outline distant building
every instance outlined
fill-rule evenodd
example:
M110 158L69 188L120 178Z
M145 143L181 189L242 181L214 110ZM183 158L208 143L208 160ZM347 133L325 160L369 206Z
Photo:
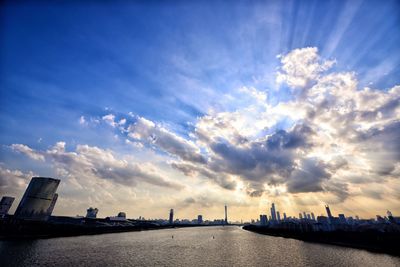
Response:
M202 224L203 222L203 216L202 215L198 215L197 222L198 224Z
M97 208L93 208L91 207L87 209L86 219L87 218L96 218L97 216L97 214L99 210Z
M8 214L8 212L10 209L15 199L14 197L4 196L3 196L0 202L0 217L1 217Z
M283 217L284 221L288 220L287 219L287 216L285 212L283 214L284 219Z
M56 192L60 182L60 180L52 178L40 177L33 177L30 182L17 208L15 213L15 217L24 219L37 220L46 220L50 216L53 210L58 196Z
M281 219L280 216L280 212L278 211L276 212L277 216L277 220L279 223Z
M299 219L301 220L303 218L301 213L299 213Z
M314 222L315 220L315 216L313 212L311 212L311 217Z
M175 210L171 209L169 215L169 224L173 224L174 222L174 211Z

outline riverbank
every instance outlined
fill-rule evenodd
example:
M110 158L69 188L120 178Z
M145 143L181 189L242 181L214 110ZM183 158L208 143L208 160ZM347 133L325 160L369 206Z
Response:
M112 233L153 230L175 228L196 227L213 226L215 225L193 224L182 224L162 225L148 221L124 220L126 221L112 221L105 219L75 218L67 217L53 217L47 221L39 221L21 220L13 218L9 218L0 220L0 240L11 239L31 239L44 238L61 237L87 235L92 235Z
M325 232L321 231L315 232L305 232L289 229L271 228L273 227L254 225L246 225L242 229L261 234L286 238L291 238L308 242L322 243L340 246L363 249L375 252L383 253L400 256L400 251L397 246L400 242L400 233L384 233L376 231L355 232L353 231L340 231L340 230Z

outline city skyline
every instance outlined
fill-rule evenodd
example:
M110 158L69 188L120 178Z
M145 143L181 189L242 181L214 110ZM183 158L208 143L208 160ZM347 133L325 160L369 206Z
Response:
M335 213L371 218L388 210L400 215L400 52L399 3L395 1L314 1L280 1L220 3L201 4L179 2L153 5L140 2L117 1L115 5L97 3L57 5L45 2L40 5L7 3L2 6L2 42L0 56L0 195L16 197L10 213L14 213L32 176L54 177L61 180L53 214L74 216L85 213L89 207L98 208L99 217L114 216L122 210L128 217L167 218L170 210L176 218L225 219L224 205L229 206L229 221L256 219L270 211L271 203L286 209L276 217L293 216L302 213L326 214L325 204L335 208Z
M0 217L12 215L19 219L31 219L39 221L47 221L51 217L58 198L57 190L60 180L48 177L32 177L31 181L26 189L22 198L13 215L9 213L15 198L14 196L1 196ZM283 211L283 217L280 216L280 211L276 209L275 203L271 203L270 215L260 214L260 219L251 219L244 223L258 223L262 225L281 223L282 222L297 222L301 221L334 224L331 220L337 220L336 224L345 224L349 221L354 222L360 222L360 218L363 222L372 223L393 222L400 218L394 216L388 209L383 217L378 213L375 218L361 218L357 215L347 217L343 214L338 214L338 217L332 215L329 205L325 205L326 217L322 214L316 217L313 211L308 210L308 212L299 213L299 217L288 215ZM174 217L174 209L172 208L169 212L168 220L161 218L147 218L144 216L138 216L129 218L124 211L119 211L117 216L108 216L104 218L114 221L126 221L126 219L148 220L171 225L178 223L203 224L203 215L197 215L197 219L181 218ZM224 204L224 219L210 218L205 220L206 224L212 223L217 223L225 225L233 223L243 224L243 219L233 222L228 219L228 206ZM89 218L96 219L99 209L90 207L87 210L86 216L76 215L75 218Z

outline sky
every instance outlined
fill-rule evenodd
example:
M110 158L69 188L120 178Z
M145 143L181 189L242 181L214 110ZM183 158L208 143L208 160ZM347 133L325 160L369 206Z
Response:
M166 218L173 207L177 218L196 218L199 213L206 219L222 219L226 203L230 220L249 220L268 213L273 201L278 210L292 216L304 211L324 214L324 204L330 205L333 214L343 213L347 216L373 217L389 210L397 217L400 212L400 6L399 1L161 1L90 1L18 3L4 2L0 7L0 195L16 196L13 212L32 176L54 177L60 179L59 196L53 215L84 215L90 206L99 208L99 217L115 215L122 210L131 218Z

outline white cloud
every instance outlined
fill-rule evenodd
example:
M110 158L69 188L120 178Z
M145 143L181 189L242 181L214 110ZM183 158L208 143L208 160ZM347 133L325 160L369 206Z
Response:
M87 125L87 122L84 116L81 116L79 119L79 124L82 125Z
M104 121L108 124L113 127L115 127L119 124L115 122L115 115L111 114L109 114L102 117L103 122Z
M321 73L329 69L334 65L335 61L331 60L321 60L318 54L318 49L315 47L307 47L309 48L295 49L289 53L280 57L282 65L281 70L277 75L277 82L279 83L286 82L289 86L294 87L304 87L308 85L310 81L317 79Z
M260 195L265 191L266 185L278 186L285 185L288 193L315 192L326 192L327 198L343 201L350 195L358 179L354 178L354 174L364 177L365 183L379 180L383 183L400 176L395 170L400 158L400 148L396 140L400 140L400 87L396 86L387 91L369 89L359 89L356 75L352 72L326 72L336 62L320 58L317 48L294 49L286 55L281 56L282 67L278 77L279 82L285 82L291 87L301 89L302 94L296 94L292 100L272 106L266 103L266 94L254 88L243 87L238 91L253 98L245 106L233 111L212 112L199 118L194 125L194 131L189 134L190 139L185 139L162 127L141 117L136 124L130 127L130 136L142 142L150 143L182 161L173 163L173 167L190 176L202 176L215 182L225 188L225 181L229 181L230 177L236 177L245 184L244 189L252 195ZM193 151L204 158L199 165L192 157ZM287 120L292 123L283 127L278 126L281 120ZM181 146L186 149L175 149Z
M168 188L181 189L182 185L164 178L155 171L156 167L150 164L144 165L140 165L124 158L117 158L111 150L104 150L97 147L93 147L86 145L78 145L74 151L70 152L65 150L65 142L59 142L46 151L37 151L23 145L17 144L12 145L13 148L19 148L19 152L23 153L37 160L47 160L53 163L54 168L59 172L63 173L63 175L89 179L102 179L129 186L135 186L139 182L143 182L154 185ZM34 157L31 155L39 155L42 157Z
M13 144L12 146L11 144L11 149L17 152L22 153L35 160L39 160L44 161L45 159L43 155L39 152L34 151L34 150L27 146L22 144Z

